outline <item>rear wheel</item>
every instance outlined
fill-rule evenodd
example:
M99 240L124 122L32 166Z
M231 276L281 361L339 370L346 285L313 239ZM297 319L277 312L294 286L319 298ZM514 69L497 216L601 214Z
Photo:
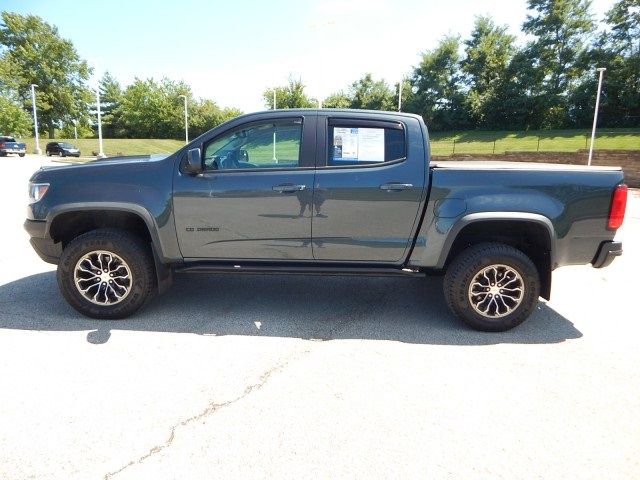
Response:
M19 157L24 157L25 155L25 153L21 153L20 152Z
M496 243L485 243L470 247L459 254L450 265L445 275L444 284L445 297L450 309L467 324L473 328L485 331L505 331L517 326L529 317L538 301L540 289L540 282L538 272L531 259L522 252L508 245Z
M63 251L58 267L57 276L59 286L63 295L70 305L79 312L92 318L111 319L125 318L136 312L151 296L155 283L154 265L148 246L139 238L125 231L110 229L99 229L84 234L71 241Z

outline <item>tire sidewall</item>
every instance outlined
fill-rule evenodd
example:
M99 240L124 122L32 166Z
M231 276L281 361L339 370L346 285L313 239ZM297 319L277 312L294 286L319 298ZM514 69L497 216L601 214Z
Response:
M126 317L140 308L145 302L149 295L150 283L149 273L144 252L140 252L140 246L126 237L122 238L113 237L109 235L87 234L77 238L64 249L57 271L57 278L59 286L66 300L79 312L94 318L114 319ZM80 258L88 253L99 250L104 250L117 254L126 262L131 272L133 280L131 290L125 299L113 305L100 306L89 301L79 292L75 284L74 277L75 267Z

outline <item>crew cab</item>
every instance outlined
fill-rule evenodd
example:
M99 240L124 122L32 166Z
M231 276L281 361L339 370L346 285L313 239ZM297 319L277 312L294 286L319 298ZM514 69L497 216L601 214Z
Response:
M26 153L26 143L16 142L15 138L7 136L0 136L0 156L7 156L10 154L16 154L20 156L20 157L24 157Z
M105 159L85 164L41 168L30 179L30 201L25 225L33 247L43 260L58 265L57 278L62 294L77 311L94 318L122 318L133 314L156 292L166 291L174 273L251 273L418 276L444 274L444 294L451 311L473 328L497 332L517 326L532 313L540 297L550 298L552 270L564 265L589 264L601 269L622 253L622 245L613 239L623 220L627 193L621 168L490 162L431 162L427 130L421 117L405 113L324 109L274 110L240 116L205 133L171 155Z

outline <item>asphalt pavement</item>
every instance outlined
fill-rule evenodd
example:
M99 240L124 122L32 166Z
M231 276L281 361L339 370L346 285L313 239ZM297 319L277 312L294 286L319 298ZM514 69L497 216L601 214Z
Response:
M640 478L640 364L637 273L640 261L640 191L632 190L625 223L618 235L624 243L624 255L603 271L586 266L560 268L554 273L552 301L540 302L531 319L512 331L496 334L471 331L447 311L439 278L416 279L282 276L177 276L172 289L133 318L122 321L96 321L80 316L65 303L57 288L54 266L43 263L31 249L23 227L29 175L48 159L29 155L24 158L0 158L2 247L0 261L0 479L399 478L530 478L631 479Z

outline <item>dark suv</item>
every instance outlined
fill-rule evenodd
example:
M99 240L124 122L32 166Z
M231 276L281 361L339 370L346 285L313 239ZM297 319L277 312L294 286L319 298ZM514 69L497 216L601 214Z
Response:
M46 145L46 155L49 156L54 155L58 155L63 157L68 156L80 157L81 151L73 145L69 143L65 142L51 142Z

